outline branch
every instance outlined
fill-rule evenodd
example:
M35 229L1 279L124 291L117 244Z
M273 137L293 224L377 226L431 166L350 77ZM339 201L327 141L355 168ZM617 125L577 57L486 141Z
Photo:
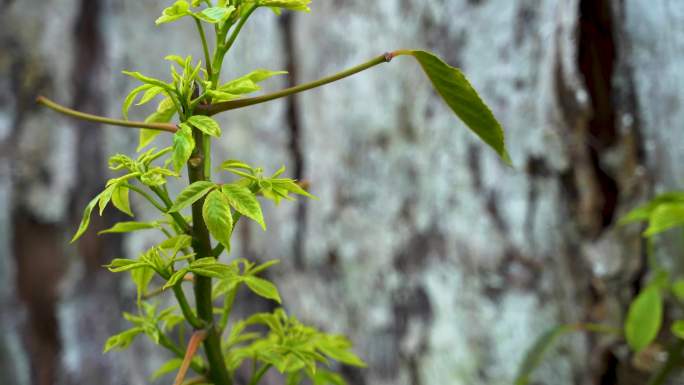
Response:
M213 73L212 71L211 60L208 47L205 33L201 22L198 18L194 18L201 40L204 54L206 63L206 69L209 77L211 77Z
M386 53L367 62L336 74L316 81L289 88L270 94L257 97L240 99L207 105L199 105L196 110L199 114L203 114L211 116L225 111L236 109L258 104L285 97L325 85L342 79L383 63L389 62L396 56L400 54L404 54L402 50L389 53Z
M99 123L123 127L142 128L175 133L177 129L176 125L165 123L147 123L143 122L122 120L109 118L91 114L85 113L68 108L52 101L42 96L38 96L36 102L63 114L79 119Z
M189 342L183 361L175 379L174 385L181 385L184 380L191 363L192 359L200 345L201 342L207 337L207 333L204 329L194 332Z
M241 19L228 40L222 53L224 57L233 45L246 22L252 14L258 7L258 5L254 4L247 11Z

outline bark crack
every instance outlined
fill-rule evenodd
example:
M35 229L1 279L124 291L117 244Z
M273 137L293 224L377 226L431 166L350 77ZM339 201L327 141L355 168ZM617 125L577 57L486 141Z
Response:
M286 99L286 117L285 121L289 129L290 134L289 147L289 151L293 162L292 173L293 177L297 180L302 180L305 166L302 144L302 122L299 105L298 97L294 95ZM296 50L295 33L293 20L295 16L291 13L286 13L280 20L280 26L284 40L286 60L286 69L289 74L287 87L293 87L297 85L298 75L298 65L296 55ZM293 260L296 268L301 269L305 268L305 259L303 254L304 250L303 246L306 227L306 221L308 205L305 199L298 199L296 206L296 212L295 216L296 228L293 247Z

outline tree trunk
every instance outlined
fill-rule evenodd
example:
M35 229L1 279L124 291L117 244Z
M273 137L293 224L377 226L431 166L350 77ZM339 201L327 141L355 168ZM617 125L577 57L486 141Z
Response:
M216 160L238 157L272 172L285 163L291 176L309 181L319 200L264 206L269 231L242 222L233 255L256 259L280 259L283 263L271 271L290 313L325 330L349 335L369 369L341 368L350 384L510 384L532 340L545 330L560 323L598 322L620 327L627 305L646 274L639 228L616 228L616 219L655 192L675 188L684 176L684 135L679 127L684 81L678 70L684 61L680 30L684 28L684 6L667 1L569 0L378 0L314 1L312 14L274 15L264 10L256 13L226 64L225 76L239 76L254 68L287 69L291 75L267 84L273 90L326 75L397 48L427 48L463 69L504 126L514 168L507 168L451 115L412 60L401 58L344 81L282 101L232 112L221 118L224 136L214 149ZM105 158L115 152L134 153L138 133L68 120L32 103L39 93L88 112L118 116L122 98L135 84L119 73L125 69L165 78L168 64L161 59L168 54L202 56L192 23L155 27L154 20L168 1L64 0L1 1L0 116L0 214L0 382L18 384L146 384L153 369L167 357L148 341L136 341L131 352L100 354L105 339L125 327L120 311L133 308L134 292L129 281L99 267L115 256L132 257L156 239L151 234L97 238L96 231L121 218L112 210L93 218L93 227L75 247L66 245L87 201L99 191L108 177ZM534 376L538 384L642 384L649 372L637 369L618 338L575 334L553 349ZM246 296L241 301L242 312L271 307ZM675 256L677 244L660 258L681 271ZM152 216L141 202L134 202L137 214Z

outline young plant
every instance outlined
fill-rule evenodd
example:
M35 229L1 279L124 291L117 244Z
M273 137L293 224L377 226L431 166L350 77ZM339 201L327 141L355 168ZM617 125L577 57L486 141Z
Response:
M675 307L681 307L684 302L684 278L672 278L672 272L662 266L655 260L653 252L659 235L673 229L684 227L684 192L677 191L662 194L643 205L632 210L619 220L618 225L623 226L634 223L646 222L648 226L641 235L646 238L649 261L650 278L631 302L624 323L624 327L621 331L604 325L586 324L556 326L540 336L529 350L520 368L515 385L528 385L531 374L541 362L543 355L560 336L576 331L607 332L621 335L635 356L634 362L639 362L642 355L648 357L661 349L654 342L663 329L666 298L670 297ZM684 355L684 319L675 319L670 326L670 331L675 340L668 349L666 361L652 373L647 385L662 385L678 368ZM647 358L643 361L653 361Z
M271 200L277 204L282 200L293 200L294 196L313 197L295 180L282 177L284 167L270 175L240 160L225 160L219 168L235 177L230 183L221 184L211 181L211 141L221 136L222 130L213 115L281 98L337 81L400 56L414 57L423 69L439 94L458 117L506 162L510 162L505 148L502 128L461 72L426 51L399 50L383 54L364 63L326 78L273 93L252 97L245 96L260 90L259 83L286 72L259 69L225 83L221 78L223 62L250 16L260 8L269 8L278 14L283 10L308 12L310 0L179 0L164 10L156 21L158 25L184 20L195 24L203 52L203 61L192 57L166 56L171 63L171 81L152 78L137 72L123 72L141 82L124 100L122 110L123 120L107 118L72 110L42 97L37 98L39 103L72 117L106 124L140 129L138 157L116 154L109 159L109 169L123 173L108 181L103 191L86 206L82 221L71 242L78 240L88 228L92 211L96 209L101 215L109 203L127 215L134 216L129 199L131 192L140 195L160 212L159 219L149 222L130 221L118 223L102 233L121 233L156 229L166 235L164 241L144 251L135 259L116 259L106 266L112 273L128 272L137 288L137 314L123 314L132 327L106 340L104 351L126 348L137 335L146 335L155 343L171 352L176 357L161 366L153 378L177 370L176 384L183 382L189 370L198 375L191 383L234 384L236 368L251 363L253 370L249 384L256 385L271 367L284 375L288 385L297 385L307 376L314 384L343 384L341 377L324 368L332 361L347 365L364 366L363 361L352 352L350 343L344 336L327 334L303 324L280 307L272 313L257 313L246 319L231 319L231 312L237 291L243 286L257 295L281 304L281 297L274 284L259 275L278 261L257 265L248 259L231 256L231 238L238 222L248 219L267 229L259 199ZM143 121L128 121L128 112L132 104L141 105L159 99L156 110ZM168 178L179 178L182 172L187 172L188 184L175 198L170 195L166 186ZM152 148L144 151L160 133L173 135L173 146L162 149ZM177 305L163 309L151 298L168 292L174 295ZM215 35L215 46L210 49L205 32L207 26ZM193 301L187 297L184 284L192 285ZM162 281L156 290L147 289L154 279ZM190 339L183 338L188 327L192 332ZM201 343L204 355L196 355Z

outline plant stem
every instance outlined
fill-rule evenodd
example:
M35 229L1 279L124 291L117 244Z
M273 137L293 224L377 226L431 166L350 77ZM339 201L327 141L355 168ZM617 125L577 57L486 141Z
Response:
M245 14L244 14L228 40L222 53L223 56L225 56L231 48L236 40L243 27L248 19L252 14L258 7L256 4L251 6Z
M211 252L212 256L218 259L221 253L225 250L225 246L223 244L219 243ZM233 215L233 222L231 230L231 234L233 232L237 224L242 216L243 215L238 212L234 212Z
M201 40L204 54L206 63L206 68L209 78L211 78L212 74L211 58L209 52L208 46L205 33L202 24L200 20L196 18L194 18Z
M224 306L219 324L219 329L222 334L226 326L237 294L238 286L236 286L227 293L224 299Z
M316 81L289 88L273 93L257 97L240 99L219 103L207 105L198 105L196 112L211 116L226 111L245 107L270 101L319 87L345 78L368 69L377 65L391 61L398 51L394 53L387 53L370 60L364 63L333 75Z
M63 114L79 119L99 123L117 126L137 128L143 128L174 133L178 130L175 125L167 123L148 123L136 121L131 121L109 118L77 111L61 105L42 96L38 96L36 102Z
M201 329L205 327L205 322L197 317L194 313L189 304L181 287L180 282L173 286L173 290L180 307L183 314L186 319L194 329Z
M183 360L175 378L174 385L181 385L185 378L188 369L192 363L192 359L196 353L200 343L206 338L207 334L207 330L199 330L194 332L189 341Z
M166 212L168 210L167 209L157 202L148 194L143 190L137 187L130 184L126 184L125 187L141 195L142 196L157 209L162 212Z
M168 210L172 207L173 203L170 199L167 193L160 188L151 186L150 189L163 201L166 206L166 209L162 211L169 214L180 227L186 232L190 232L192 228L183 217L179 212L168 213Z
M668 355L667 360L660 370L653 375L649 380L648 385L661 385L665 383L665 382L672 372L674 370L678 367L681 362L682 358L682 353L684 349L684 340L678 339L671 347L668 351Z
M249 385L257 385L261 379L265 374L271 367L273 365L269 364L265 364L255 373L253 374L252 378L249 383Z
M159 340L160 345L164 347L169 350L175 354L180 358L184 357L185 353L182 349L171 341L166 335L166 334L160 331L160 342ZM203 375L205 374L206 370L203 366L199 365L193 361L190 365L193 370L198 374Z
M233 385L227 370L220 344L220 337L213 322L213 307L211 295L211 278L197 275L194 282L195 299L198 317L209 325L207 336L203 343L209 366L210 378L215 385ZM192 204L193 232L193 248L198 259L211 257L211 244L209 232L202 214L202 208L205 199L203 198ZM196 130L193 134L195 138L196 147L187 165L190 184L206 180L204 169L204 134Z

